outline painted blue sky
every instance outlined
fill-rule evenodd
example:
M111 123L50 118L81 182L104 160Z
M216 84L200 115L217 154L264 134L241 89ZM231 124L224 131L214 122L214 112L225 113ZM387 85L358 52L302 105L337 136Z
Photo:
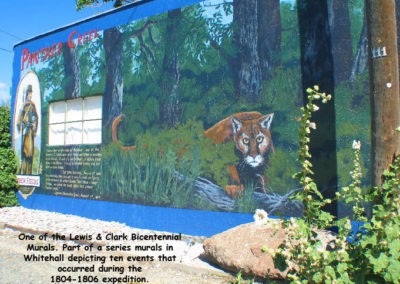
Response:
M10 101L10 91L12 74L13 46L21 41L55 29L62 26L78 21L103 12L112 9L112 5L103 5L91 8L87 8L76 12L74 0L63 0L59 1L49 0L15 0L13 1L0 1L0 100L0 105Z

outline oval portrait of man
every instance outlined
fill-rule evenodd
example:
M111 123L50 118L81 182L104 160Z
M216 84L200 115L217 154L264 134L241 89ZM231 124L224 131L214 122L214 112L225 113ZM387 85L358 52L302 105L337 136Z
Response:
M17 157L18 165L18 173L17 177L20 184L29 188L36 187L40 183L39 178L35 179L26 176L37 176L41 174L40 156L41 144L41 97L39 80L35 72L29 70L20 80L15 98L13 121L13 145Z

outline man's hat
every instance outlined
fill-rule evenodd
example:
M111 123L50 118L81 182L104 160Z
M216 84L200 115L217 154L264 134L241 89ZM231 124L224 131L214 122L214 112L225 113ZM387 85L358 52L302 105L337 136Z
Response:
M25 91L25 100L27 98L29 93L32 93L32 85L27 85L27 87Z

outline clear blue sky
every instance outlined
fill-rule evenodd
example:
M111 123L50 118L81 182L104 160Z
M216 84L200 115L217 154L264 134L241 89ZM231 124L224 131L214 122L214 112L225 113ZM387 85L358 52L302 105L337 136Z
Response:
M5 0L1 0L0 3L0 105L4 102L8 102L10 97L10 93L12 73L13 47L18 42L52 30L57 28L89 17L98 14L107 10L112 9L112 5L103 5L91 8L86 8L80 11L76 11L75 6L75 0L15 0L11 1Z

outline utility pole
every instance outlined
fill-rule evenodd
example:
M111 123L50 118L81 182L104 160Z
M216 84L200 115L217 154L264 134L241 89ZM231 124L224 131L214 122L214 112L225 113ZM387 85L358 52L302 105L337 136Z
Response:
M370 82L371 120L371 182L373 186L380 186L382 182L382 176L383 172L400 152L400 134L395 130L400 124L400 105L399 82L398 52L397 39L396 6L395 0L385 0L381 1L373 0L365 0L370 56L369 58Z

